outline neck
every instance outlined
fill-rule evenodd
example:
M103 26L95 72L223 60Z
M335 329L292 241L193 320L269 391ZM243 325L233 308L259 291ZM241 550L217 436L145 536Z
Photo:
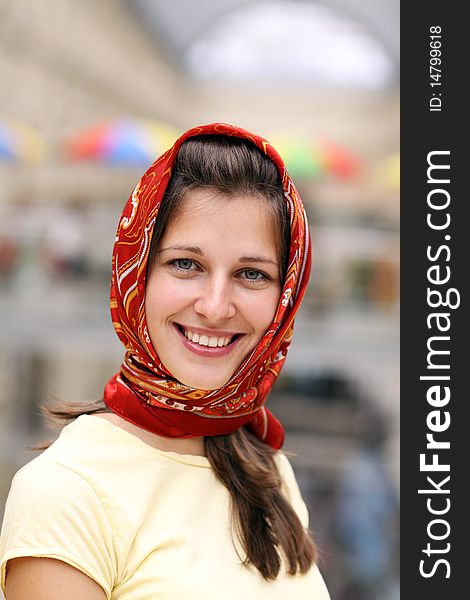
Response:
M169 438L161 436L133 424L114 413L106 413L96 414L97 417L102 418L128 432L134 435L147 444L159 450L174 452L180 454L185 454L201 456L205 456L205 450L204 437L182 438Z

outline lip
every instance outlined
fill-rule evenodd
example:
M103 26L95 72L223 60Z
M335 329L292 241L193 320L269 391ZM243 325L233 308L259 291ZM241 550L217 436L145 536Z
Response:
M201 356L214 358L224 356L230 353L237 347L239 342L244 336L240 335L237 339L228 345L223 347L210 347L202 346L187 339L179 329L176 323L172 324L179 337L186 348L196 354ZM236 335L235 333L206 330L204 329L192 327L191 328L185 327L191 331L205 335L213 336L226 337ZM183 327L185 326L181 325L179 326Z

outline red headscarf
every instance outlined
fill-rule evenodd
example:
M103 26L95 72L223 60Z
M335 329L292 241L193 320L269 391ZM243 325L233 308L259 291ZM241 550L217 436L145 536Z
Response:
M303 205L279 155L265 139L233 125L218 123L194 128L183 134L174 145L151 165L129 198L119 222L113 254L110 307L114 328L127 351L120 371L105 386L104 401L109 408L127 420L157 434L168 437L191 437L227 434L245 425L261 439L275 448L281 448L284 438L284 430L278 420L264 407L264 403L283 365L292 336L294 318L305 292L311 265L311 251L308 225ZM280 174L291 225L291 240L288 269L278 306L272 323L258 344L224 386L215 390L194 389L177 381L159 360L157 348L152 347L146 323L145 300L147 261L154 224L169 181L177 152L182 143L190 137L209 134L223 135L249 140L273 161Z

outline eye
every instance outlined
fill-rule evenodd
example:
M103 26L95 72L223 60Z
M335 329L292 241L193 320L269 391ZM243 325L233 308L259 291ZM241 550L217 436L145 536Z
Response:
M193 261L188 258L180 258L182 259L175 260L175 264L181 269L190 269L193 263Z
M250 281L259 281L267 279L267 276L261 272L257 270L253 269L245 269L242 273L243 278Z
M176 270L182 272L192 272L197 268L197 264L191 259L183 258L185 259L178 259L172 260L169 264Z

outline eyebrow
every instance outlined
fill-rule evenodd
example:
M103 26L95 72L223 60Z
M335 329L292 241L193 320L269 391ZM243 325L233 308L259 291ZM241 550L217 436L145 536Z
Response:
M243 256L239 258L239 263L254 263L271 264L278 267L278 262L266 257L260 256ZM167 251L174 250L180 250L190 252L200 256L204 256L204 252L199 247L193 246L177 245L173 245L159 250L160 254Z
M277 266L278 266L278 263L266 257L258 256L251 257L247 256L244 256L239 258L239 262L246 263L256 263L271 264Z
M174 245L159 250L160 254L166 251L173 250L181 250L191 252L198 255L203 256L204 254L202 250L198 247L181 245Z

